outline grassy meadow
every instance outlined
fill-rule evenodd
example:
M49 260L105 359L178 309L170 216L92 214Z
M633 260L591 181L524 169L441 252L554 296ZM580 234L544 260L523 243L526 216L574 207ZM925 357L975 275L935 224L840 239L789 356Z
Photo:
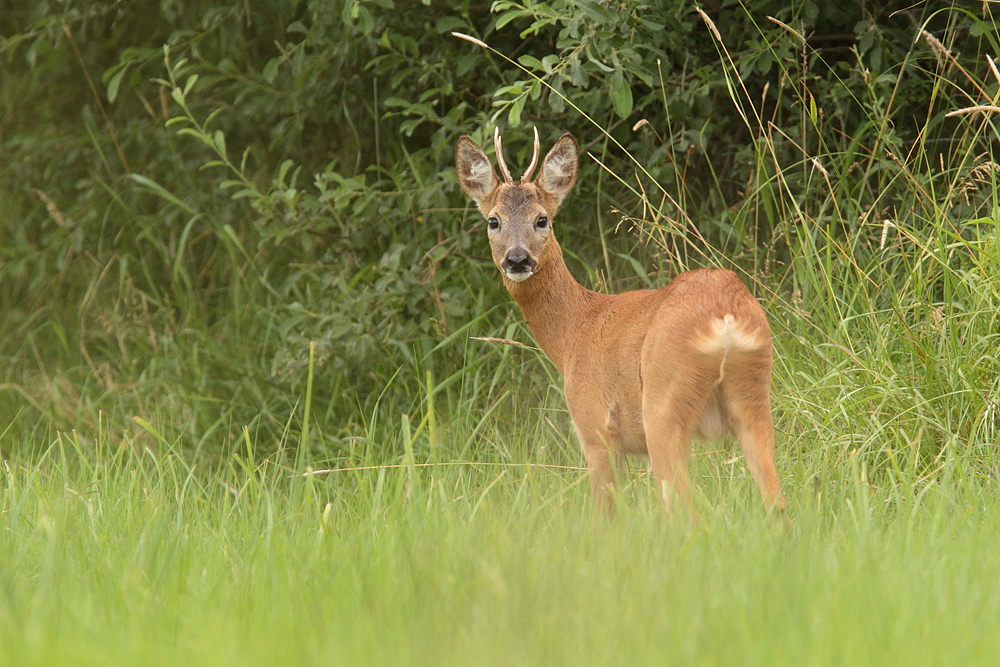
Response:
M700 453L694 466L701 523L675 526L664 517L647 475L638 471L627 480L615 520L593 518L584 473L570 468L580 459L553 435L459 424L448 444L492 445L469 462L404 456L401 464L369 466L364 458L340 463L340 473L300 473L267 459L256 460L252 446L215 469L198 470L164 443L159 450L133 448L100 434L94 441L61 434L33 467L8 460L2 501L5 515L0 635L6 664L596 664L694 662L705 664L988 664L997 652L1000 562L994 543L1000 524L1000 506L988 480L970 474L976 463L955 451L939 462L933 481L920 478L907 461L883 486L873 485L858 458L809 434L790 447L786 436L779 460L794 524L789 532L774 528L761 510L756 489L732 451ZM535 445L558 449L541 464Z
M0 665L145 665L992 664L1000 652L1000 424L1000 204L996 196L1000 41L990 7L847 8L813 2L695 10L683 3L495 3L489 12L443 3L413 8L392 2L230 3L202 0L182 6L84 2L0 10L1 100L0 265ZM451 150L461 133L485 143L495 124L502 125L511 169L527 160L529 125L538 124L544 150L566 129L581 140L581 179L553 224L573 272L584 285L604 292L662 285L683 269L715 265L736 270L768 311L776 345L772 403L789 530L771 523L734 442L695 445L692 467L698 522L665 516L644 460L621 474L615 517L596 516L556 370L537 348L489 262L485 226L457 187ZM489 48L453 38L452 30L482 38Z

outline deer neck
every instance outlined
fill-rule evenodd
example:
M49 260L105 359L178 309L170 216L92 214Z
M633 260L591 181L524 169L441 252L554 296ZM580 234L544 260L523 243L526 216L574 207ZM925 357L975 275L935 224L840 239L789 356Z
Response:
M574 334L578 329L578 323L596 294L580 285L567 269L559 243L553 238L545 253L540 259L535 273L526 281L514 282L503 276L504 283L520 309L532 334L540 346L563 373L566 356L572 344Z

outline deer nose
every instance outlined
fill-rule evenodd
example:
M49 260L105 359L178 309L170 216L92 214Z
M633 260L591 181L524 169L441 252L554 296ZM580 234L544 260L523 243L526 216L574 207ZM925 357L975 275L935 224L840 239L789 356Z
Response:
M528 253L524 248L515 248L508 252L501 267L505 272L512 273L524 273L533 271L538 264Z

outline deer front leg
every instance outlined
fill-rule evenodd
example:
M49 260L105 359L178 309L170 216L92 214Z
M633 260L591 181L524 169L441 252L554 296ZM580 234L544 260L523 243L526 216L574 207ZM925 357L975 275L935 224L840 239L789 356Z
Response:
M595 501L595 506L601 511L610 514L614 513L615 490L617 469L621 460L621 453L614 448L612 443L606 438L592 432L586 435L577 427L577 433L588 467L591 487Z

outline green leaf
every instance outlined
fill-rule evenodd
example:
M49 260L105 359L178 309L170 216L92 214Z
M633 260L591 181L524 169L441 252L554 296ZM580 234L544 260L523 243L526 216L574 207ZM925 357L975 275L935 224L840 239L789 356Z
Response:
M277 179L280 184L284 185L286 176L290 168L294 166L294 161L290 159L285 159L280 166Z
M617 69L608 65L601 61L592 51L591 45L589 43L585 51L588 61L596 65L605 72L610 73ZM612 57L616 56L612 50ZM617 62L616 58L615 62Z
M406 137L412 136L413 132L420 124L424 122L424 118L416 118L403 121L400 125L400 130Z
M122 79L127 70L127 67L122 69L112 76L107 85L107 98L109 103L113 103L118 95L119 87Z
M225 155L227 151L226 150L226 146L225 137L221 130L217 130L214 134L214 141L217 148L220 154Z
M543 66L542 62L533 56L526 54L518 57L518 62L522 65L528 68L537 69L543 69Z
M633 107L633 98L631 89L619 69L611 76L611 83L610 94L614 110L617 115L622 118L626 118L632 111Z
M495 26L495 30L499 30L508 23L526 14L523 10L513 10L515 11L510 11L503 14L497 19Z
M592 0L578 0L578 5L583 12L596 21L603 23L612 23L616 21L607 9L596 2Z
M390 97L385 99L382 103L384 107L391 108L398 108L402 109L411 107L413 102L396 97Z
M143 188L148 190L165 200L177 206L194 215L195 211L158 183L144 176L137 174L130 174L129 177Z
M269 83L273 84L277 77L278 69L283 59L282 57L276 57L269 60L265 65L262 71L263 78Z
M177 135L185 135L197 138L207 145L211 146L213 145L211 137L207 133L201 132L193 128L182 128L177 131Z
M219 107L212 111L209 115L204 121L202 125L203 128L207 129L209 125L215 117L223 111L223 108Z
M646 287L652 287L652 282L642 264L634 257L625 253L617 253L616 251L615 255L624 260L631 266L636 275L645 283Z
M521 114L527 98L527 96L522 95L515 100L508 113L508 122L510 126L515 128L520 126L521 120Z
M185 98L196 83L199 78L197 74L191 74L188 78L185 84L183 94Z
M553 90L553 94L548 97L549 105L553 112L559 114L564 112L565 108L565 102L563 98L564 93L563 88L564 80L560 78L552 83Z
M508 86L503 86L496 89L493 96L495 98L502 98L508 95L520 95L523 91L523 86L521 82Z
M570 65L571 81L574 86L581 87L587 87L589 80L588 75L584 72L581 61L578 57L574 56L570 61Z
M468 25L465 20L456 16L445 16L437 20L435 24L435 29L438 33L442 34L457 30L463 31L467 31Z
M519 33L520 39L525 39L530 36L539 32L546 27L555 23L554 19L546 18L536 20L527 28Z
M352 7L351 12L352 19L356 21L362 34L367 35L374 29L374 18L370 11L364 6L359 3L355 3Z
M230 200L236 200L246 198L259 198L259 193L255 190L251 188L244 188L230 195Z

